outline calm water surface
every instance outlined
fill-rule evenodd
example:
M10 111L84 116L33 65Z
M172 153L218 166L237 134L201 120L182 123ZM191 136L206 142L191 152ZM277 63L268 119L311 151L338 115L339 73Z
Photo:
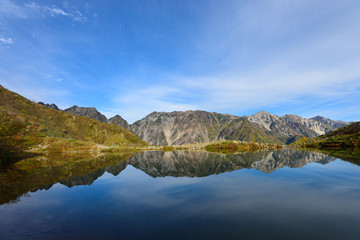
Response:
M0 173L0 239L360 239L360 167L355 164L318 153L285 149L286 150L226 155L191 152L145 152L134 155L102 156L84 161L75 161L70 164L47 166L42 163L41 167L31 165L45 160L27 160L19 165L4 169Z

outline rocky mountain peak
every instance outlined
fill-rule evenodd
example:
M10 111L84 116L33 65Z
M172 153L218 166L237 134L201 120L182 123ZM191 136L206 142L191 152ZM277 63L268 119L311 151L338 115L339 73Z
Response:
M84 116L90 118L92 118L98 120L102 122L107 122L108 120L104 115L97 111L98 110L94 107L79 107L75 105L73 107L66 109L63 111L70 113L80 116Z
M248 117L249 121L256 123L264 127L265 129L270 130L271 130L271 126L273 123L274 122L278 121L280 117L276 115L274 115L265 111L261 111Z
M117 115L113 116L115 117L110 118L107 122L109 124L113 124L121 127L129 131L131 131L131 129L127 121L122 118L121 116Z
M268 115L274 115L270 113L269 113L264 110L262 110L254 114L255 115L261 116Z

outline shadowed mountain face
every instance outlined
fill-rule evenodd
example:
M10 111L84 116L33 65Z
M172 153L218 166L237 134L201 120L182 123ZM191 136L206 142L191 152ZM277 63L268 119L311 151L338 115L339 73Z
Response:
M102 114L95 109L97 108L91 107L79 107L75 105L72 107L64 110L64 112L66 112L71 113L80 116L84 116L98 120L102 122L107 122L107 118Z
M127 121L122 118L121 116L117 115L113 116L115 117L110 118L107 122L108 124L112 124L122 127L127 130L130 131L131 131L131 129Z
M154 112L131 125L132 130L140 137L151 144L158 145L175 145L190 144L196 142L208 142L220 139L238 140L247 141L254 141L262 143L266 143L289 144L303 136L310 138L318 136L332 131L347 124L347 122L335 121L318 116L311 119L302 118L296 115L286 115L282 117L278 116L262 111L248 117L241 117L230 115L201 111L187 111L185 112Z
M9 168L0 170L0 204L16 201L17 198L31 191L35 191L39 189L50 189L52 185L58 182L69 187L80 185L90 185L106 172L113 174L115 176L119 174L129 165L130 165L144 172L152 177L164 177L168 176L179 177L203 177L241 169L255 169L267 173L271 173L286 166L292 168L298 168L312 162L317 162L322 164L326 164L334 160L335 158L316 152L301 151L290 149L285 149L277 151L246 152L237 154L227 155L204 152L197 152L177 151L171 152L153 151L141 152L136 154L104 155L88 159L76 159L69 161L69 158L63 165L49 166L45 166L50 160L43 157L32 159L27 159L13 165ZM62 161L56 160L57 164Z

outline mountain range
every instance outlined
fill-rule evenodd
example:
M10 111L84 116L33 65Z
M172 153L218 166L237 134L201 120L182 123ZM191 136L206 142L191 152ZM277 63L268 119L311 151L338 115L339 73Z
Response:
M293 115L278 116L262 111L250 116L245 116L241 117L232 115L201 111L188 111L184 112L154 112L142 119L130 125L132 131L144 140L151 144L160 145L179 145L197 142L209 142L221 139L246 141L251 142L286 144L294 142L302 137L311 138L333 131L348 124L342 121L335 121L319 116L308 119Z
M281 144L289 144L294 142L302 137L313 138L331 132L348 124L347 122L341 121L336 121L319 116L308 119L295 115L285 115L281 117L264 111L248 116L241 117L227 114L222 114L213 112L199 111L154 112L130 125L121 116L117 115L112 118L108 119L93 107L82 107L74 106L63 111L77 115L89 117L110 124L115 124L135 133L139 137L153 145L178 145L216 141L220 139L235 140L250 142L272 143ZM47 104L50 108L56 104Z
M134 133L143 140L153 145L182 145L186 144L210 142L222 139L264 143L283 144L289 144L298 140L303 137L312 138L331 132L348 124L347 122L341 121L336 121L319 116L308 119L295 115L289 115L279 116L263 111L257 113L249 116L237 116L212 112L198 111L153 112L132 124L128 124L128 122L118 115L108 119L93 107L79 107L75 105L64 110L60 110L55 104L45 104L40 101L37 105L57 111L94 119L107 124L115 125Z

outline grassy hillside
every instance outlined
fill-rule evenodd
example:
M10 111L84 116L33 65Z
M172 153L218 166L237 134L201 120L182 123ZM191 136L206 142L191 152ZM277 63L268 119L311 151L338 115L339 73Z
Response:
M58 138L79 140L98 144L124 146L142 146L147 144L134 134L116 125L109 125L96 120L78 116L52 109L44 107L0 86L0 158L6 158L22 151L28 148L42 143L46 137L53 137Z
M301 141L297 141L293 146L309 147L318 148L333 148L356 147L360 147L360 122L356 122L351 124L344 127L338 129L325 135L322 135L316 138Z

